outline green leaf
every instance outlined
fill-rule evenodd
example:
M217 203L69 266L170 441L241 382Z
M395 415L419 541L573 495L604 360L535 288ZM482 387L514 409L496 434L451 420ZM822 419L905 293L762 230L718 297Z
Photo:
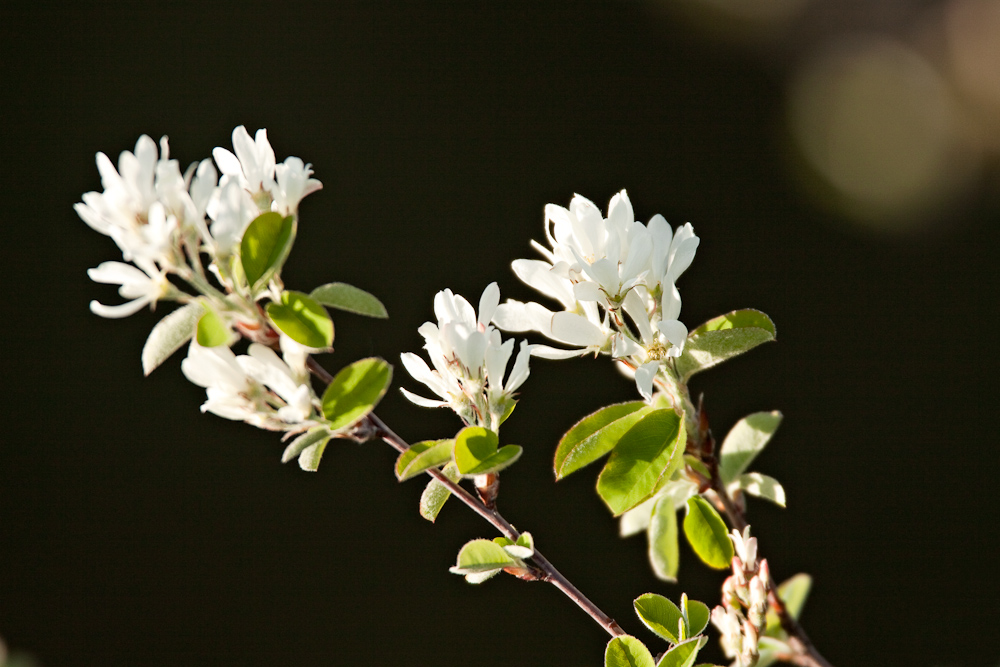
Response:
M147 376L189 340L194 334L198 321L205 310L200 300L185 305L173 311L158 322L151 331L143 348L141 356L143 372Z
M367 415L381 399L391 383L392 367L382 359L373 357L357 361L341 369L330 383L322 397L323 414L329 422L328 427L335 431L349 427Z
M331 434L325 426L317 426L302 434L295 438L285 449L282 456L282 463L286 463L301 454L307 448L316 444L325 438L328 440Z
M641 641L629 635L623 635L612 639L607 646L605 656L605 667L654 667L654 660L652 655Z
M311 292L310 296L318 302L326 306L353 313L376 318L387 318L388 314L383 304L372 294L346 283L335 282L318 287Z
M526 559L532 557L534 553L534 544L532 536L527 531L520 534L516 542L512 542L508 539L504 538L506 543L502 545L504 549L510 556L520 559Z
M781 484L775 478L759 473L748 473L740 476L730 487L736 486L748 494L768 500L782 507L786 507L786 499L785 492Z
M454 453L454 459L459 471L463 476L468 477L496 472L509 466L519 458L522 452L522 447L514 445L507 445L498 450L499 441L496 433L481 427L472 426L462 429L455 438Z
M686 439L683 421L672 409L661 409L646 414L620 439L598 479L597 491L612 512L617 516L639 504L660 489L669 479L682 462Z
M679 565L679 554L677 520L673 499L661 494L652 512L651 519L648 529L648 554L654 573L659 579L670 582L675 582Z
M329 348L333 343L334 329L333 323L323 306L301 292L285 291L281 293L279 302L272 302L267 305L267 314L278 329L295 341L310 348L319 349Z
M432 478L421 495L419 507L420 515L433 523L451 494L447 487L436 479ZM462 477L453 462L449 462L441 471L451 482L456 482Z
M465 575L468 583L481 583L501 570L506 567L517 564L516 560L509 555L502 546L491 540L476 539L463 546L458 555L456 565L450 568L450 572L457 574Z
M758 643L759 657L755 667L768 667L778 661L778 656L782 654L789 655L795 652L784 642L769 636L761 636Z
M227 344L232 336L231 331L213 309L205 307L203 313L199 319L196 328L196 337L197 343L203 347L214 347Z
M699 651L707 641L707 637L699 636L682 642L671 648L660 660L656 667L692 667Z
M449 439L433 441L425 441L416 443L398 457L395 470L398 481L405 481L425 471L430 468L440 466L452 460L452 452L455 440Z
M327 436L312 444L304 448L299 455L298 460L301 469L305 471L317 471L320 463L322 456L331 437Z
M737 422L727 435L720 450L719 471L722 480L727 484L743 473L758 454L764 449L782 421L782 415L779 411L753 413Z
M247 282L253 287L270 279L273 274L280 270L292 246L295 227L294 217L282 217L278 212L267 212L260 215L251 222L244 233L241 243L241 262Z
M589 415L578 422L564 435L557 447L554 460L554 472L558 480L595 461L611 451L624 434L643 416L653 410L642 400L608 406Z
M735 311L712 319L697 328L689 334L683 353L676 359L676 368L681 381L686 383L691 376L747 351L761 344L775 339L776 331L773 323L768 316L759 311L748 309Z
M707 605L697 600L690 600L682 593L682 610L687 618L688 636L693 637L701 633L707 626L710 619L711 613Z
M729 568L733 554L733 547L726 530L726 526L716 510L704 499L698 495L688 499L687 506L688 511L683 523L683 528L688 540L696 554L709 566L716 569Z
M678 636L679 623L683 617L680 609L671 601L664 596L652 593L647 593L635 599L633 604L636 612L642 622L654 633L660 637L672 643L677 643L681 640Z

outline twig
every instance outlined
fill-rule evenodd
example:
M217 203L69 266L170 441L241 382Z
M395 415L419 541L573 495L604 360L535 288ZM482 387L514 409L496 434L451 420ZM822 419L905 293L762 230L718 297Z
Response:
M789 636L788 643L794 652L790 655L783 655L780 659L804 667L834 667L831 663L817 650L802 627L788 611L777 593L777 585L775 579L769 573L769 605L778 616L782 627ZM718 497L733 528L742 533L748 524L743 512L735 504L722 481L719 471L718 459L715 454L715 441L707 427L707 421L703 411L699 410L705 438L702 444L703 458L711 475L709 482L712 489Z
M605 613L591 601L562 574L552 564L541 552L536 549L531 559L541 573L535 578L551 583L589 615L614 638L626 634L614 619ZM507 538L516 541L521 534L494 508L489 508L464 488L451 480L435 467L424 471L439 482L461 501L493 526ZM380 438L400 453L409 450L409 444L399 436L374 413L370 413L366 418L367 424L360 429L364 433ZM308 368L323 382L327 384L332 380L332 376L310 356L307 362Z

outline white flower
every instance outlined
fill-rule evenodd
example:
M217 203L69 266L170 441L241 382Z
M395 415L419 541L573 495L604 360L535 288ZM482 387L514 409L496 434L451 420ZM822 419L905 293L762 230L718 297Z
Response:
M97 164L105 191L103 193L89 192L83 195L83 202L75 205L75 210L86 223L98 232L112 237L122 251L125 259L130 261L140 257L147 258L163 266L170 263L175 231L179 221L198 216L175 160L169 160L169 149L166 136L161 139L161 155L158 160L156 146L150 137L142 135L137 142L134 153L122 151L117 171L106 154L98 153Z
M149 303L154 305L157 300L169 292L171 287L164 274L148 261L136 260L143 270L121 262L103 262L97 267L88 270L88 276L95 282L120 285L119 294L130 301L116 306L108 306L94 300L89 303L91 311L104 318L122 318L133 314Z
M226 419L247 421L254 424L257 411L253 401L249 397L253 388L245 371L230 348L224 345L207 348L192 340L187 357L182 361L181 368L184 375L194 384L206 388L207 400L201 407L201 412L210 412Z
M235 155L227 149L218 147L213 150L213 156L222 173L233 178L251 195L256 195L262 191L270 192L273 188L276 162L274 152L269 143L265 129L258 129L253 140L242 124L233 130L232 139Z
M276 185L274 189L273 209L286 216L294 214L297 210L299 202L308 195L322 188L322 184L319 180L310 178L313 172L310 164L304 164L299 157L287 157L284 163L276 165Z
M260 213L248 193L236 179L228 175L223 177L207 205L207 213L212 220L210 232L212 237L205 241L213 246L216 256L228 256L234 251L248 225Z
M271 348L255 343L250 345L247 355L236 356L229 347L224 345L208 348L202 347L192 340L187 357L182 363L182 372L193 383L206 388L207 400L202 406L202 412L209 412L228 419L245 421L254 425L272 430L289 430L309 421L313 412L313 395L310 384L298 382L291 368Z
M743 566L744 572L755 572L757 569L756 557L757 553L757 539L750 536L750 527L748 524L745 528L742 534L735 529L731 531L730 538L733 543L736 554Z
M413 403L426 407L450 407L467 422L479 424L495 430L509 405L513 394L528 377L531 347L523 341L510 374L503 380L515 344L513 340L503 341L500 333L489 324L497 311L500 293L496 283L491 283L484 291L480 299L478 316L469 301L447 289L435 295L434 308L438 323L427 322L417 330L425 339L425 347L434 370L421 358L411 352L401 355L402 363L412 377L426 385L440 400L426 398L402 389L403 394Z

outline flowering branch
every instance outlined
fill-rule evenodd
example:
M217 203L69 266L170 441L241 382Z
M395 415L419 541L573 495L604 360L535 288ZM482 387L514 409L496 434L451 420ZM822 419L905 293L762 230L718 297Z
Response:
M778 616L782 628L788 635L787 642L792 652L777 654L780 660L805 667L834 667L831 663L817 650L804 629L790 613L777 593L778 586L772 575L768 574L767 578L768 598L768 607ZM701 431L704 435L702 444L706 466L711 476L706 482L718 498L731 526L738 532L742 533L749 528L744 512L732 499L719 473L719 462L715 454L716 442L710 431L704 410L699 406Z
M537 572L530 575L530 579L549 582L562 592L590 616L614 638L625 634L617 622L604 612L563 575L554 566L539 550L535 549L532 558L533 564L537 566ZM489 508L482 502L457 483L452 481L437 468L433 467L423 471L439 482L467 506L496 528L502 535L515 542L521 537L521 533L501 515L497 508ZM370 413L366 418L367 424L359 426L359 432L366 436L380 438L401 454L406 452L411 446L399 436L374 413ZM306 367L324 383L329 384L334 377L310 356Z

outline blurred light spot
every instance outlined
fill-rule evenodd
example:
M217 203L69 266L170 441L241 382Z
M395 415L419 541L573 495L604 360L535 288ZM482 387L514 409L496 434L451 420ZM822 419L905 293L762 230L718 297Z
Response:
M946 6L945 20L949 57L954 81L968 107L968 113L972 121L970 129L975 136L969 137L978 145L984 148L1000 149L1000 0L954 0Z
M886 227L904 229L927 219L974 174L971 158L964 154L958 138L956 110L944 82L922 57L904 45L884 37L852 37L839 40L836 44L807 59L791 82L788 113L791 133L803 156L826 184L826 199L851 216Z
M659 6L680 15L715 37L735 42L765 43L777 40L793 20L801 15L811 0L659 0Z

